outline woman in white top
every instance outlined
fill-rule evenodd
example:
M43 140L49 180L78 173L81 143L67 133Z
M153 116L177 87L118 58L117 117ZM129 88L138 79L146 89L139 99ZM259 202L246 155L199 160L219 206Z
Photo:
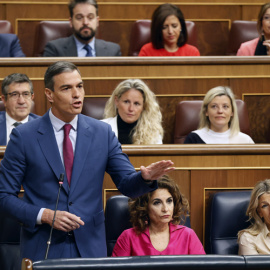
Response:
M184 143L188 144L253 144L254 143L250 136L241 132L240 131L239 122L236 103L233 92L229 87L223 86L219 86L209 90L205 96L202 107L200 113L200 122L198 130L193 131L187 136Z
M250 202L246 214L249 218L251 224L248 228L243 230L238 233L239 255L247 255L266 254L270 254L270 191L270 179L266 179L266 180L258 182L255 186L252 192Z
M162 144L163 133L163 129L161 124L162 120L162 115L154 93L149 88L141 79L128 79L120 83L113 92L110 98L106 104L104 113L105 119L101 120L111 125L112 129L118 138L121 144Z

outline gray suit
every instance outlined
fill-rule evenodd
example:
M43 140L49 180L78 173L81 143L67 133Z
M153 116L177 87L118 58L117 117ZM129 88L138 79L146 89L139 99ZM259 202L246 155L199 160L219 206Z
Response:
M43 56L48 57L78 57L76 44L73 35L71 35L71 36L54 40L47 43L44 50ZM120 47L118 44L98 39L95 39L95 44L96 56L121 56L121 52Z

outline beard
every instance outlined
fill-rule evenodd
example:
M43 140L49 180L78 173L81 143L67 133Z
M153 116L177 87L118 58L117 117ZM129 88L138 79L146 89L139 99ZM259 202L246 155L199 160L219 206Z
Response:
M77 30L73 29L75 36L79 39L84 41L88 41L92 39L95 36L96 32L93 28L89 27L84 27L86 26L82 27L78 30L80 31L75 31ZM81 32L83 29L87 29L86 28L90 30L92 32L88 35L85 35L81 34Z

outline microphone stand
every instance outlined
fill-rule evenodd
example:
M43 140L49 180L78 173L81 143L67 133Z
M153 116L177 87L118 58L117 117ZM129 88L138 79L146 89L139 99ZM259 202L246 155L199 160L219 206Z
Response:
M53 229L56 215L57 207L58 209L58 204L60 193L61 188L64 180L64 173L61 173L59 179L59 187L58 194L57 198L56 205L53 218L52 222L52 226L51 226L49 238L47 242L47 248L45 256L45 261L47 258L51 242L52 234Z

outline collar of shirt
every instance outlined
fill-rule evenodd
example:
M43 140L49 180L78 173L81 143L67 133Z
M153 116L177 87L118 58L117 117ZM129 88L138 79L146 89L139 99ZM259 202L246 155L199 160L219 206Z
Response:
M264 226L262 230L262 233L265 239L267 236L270 236L270 233L265 223L264 222Z
M51 110L51 108L49 112L49 117L51 121L53 127L55 131L55 132L59 132L63 127L67 123L61 120L55 116L53 114ZM72 125L72 129L76 131L77 129L78 115L76 115L74 119L70 122L68 123Z
M8 144L9 140L10 134L13 129L16 126L12 125L16 122L20 122L24 124L24 123L28 122L29 115L24 119L21 121L17 121L10 116L9 116L7 112L5 113L6 117L6 141Z
M13 124L17 122L21 122L23 124L27 122L28 122L29 115L27 115L27 117L21 121L18 121L9 116L9 115L6 111L6 120L7 126L13 126L14 128Z
M81 42L74 36L75 42L76 44L78 57L85 57L86 53L87 53L85 49L83 48L85 45L85 44ZM95 45L95 37L87 44L91 47L91 51L94 58L96 56Z
M62 161L63 163L63 146L64 132L63 127L66 123L55 116L53 114L51 110L51 108L49 112L49 117L53 128L56 140L60 155ZM71 124L72 126L69 135L72 145L74 154L75 152L75 148L77 135L77 131L78 115L76 115L74 119L68 124Z
M171 234L176 231L184 228L186 226L180 225L178 225L172 224L170 221L169 226L169 230L170 234ZM145 234L150 238L149 227L150 226L148 226L145 231L141 232Z

